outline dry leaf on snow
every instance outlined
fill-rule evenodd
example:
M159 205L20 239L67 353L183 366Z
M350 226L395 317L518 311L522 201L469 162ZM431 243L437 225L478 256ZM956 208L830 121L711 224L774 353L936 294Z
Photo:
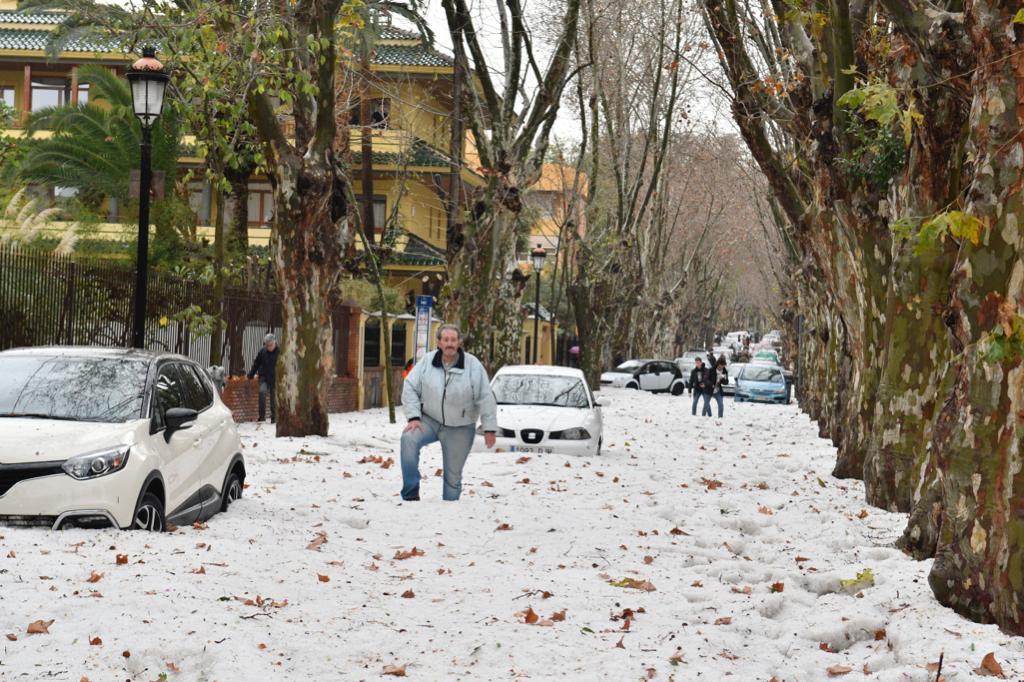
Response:
M774 593L778 593L783 592L785 587L783 582L774 582L770 587L770 591Z
M506 523L502 523L497 526L496 531L507 531L512 530L512 526L510 524Z
M99 581L103 578L104 573L99 573L95 571L92 571L90 576L87 580L88 583L95 583Z
M327 542L327 532L319 532L314 538L306 547L306 549L311 550L320 551L319 548L321 545Z
M526 456L522 456L516 460L516 464L524 464L530 461L530 457Z
M27 633L32 634L49 634L48 627L53 624L54 620L48 620L50 621L37 620L30 623L27 628Z
M834 665L827 668L827 672L830 677L845 675L853 670L852 666L844 665Z
M318 581L321 582L325 583L330 581L330 577L328 575L318 574L317 575Z
M401 597L403 598L410 599L415 597L415 593L411 588L403 593L402 593Z
M17 641L17 635L13 633L8 633L7 632L6 637L9 641Z
M388 675L398 677L406 677L406 665L399 666L393 665L385 665L383 671L382 675Z
M989 676L998 677L1002 679L1007 679L1001 666L996 660L994 656L994 652L989 652L983 659L980 667L974 670L975 673L982 676Z
M90 645L95 646L99 646L103 644L101 637L97 636L96 637L90 638L89 643Z
M403 550L397 551L393 558L395 560L404 560L413 557L418 556L422 556L426 553L424 551L420 550L414 546L411 550Z
M116 554L116 565L124 565L128 563L128 556L124 554Z
M723 616L725 617L720 617L715 621L714 625L728 625L732 623L732 617Z
M627 577L616 581L608 581L612 586L636 589L651 592L656 590L655 586L650 582L646 580L639 580Z

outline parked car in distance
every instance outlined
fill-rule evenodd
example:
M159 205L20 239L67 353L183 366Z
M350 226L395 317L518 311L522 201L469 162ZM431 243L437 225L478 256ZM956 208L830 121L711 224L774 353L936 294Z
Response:
M675 395L681 395L685 390L685 382L680 368L673 362L665 360L653 360L645 363L634 375L633 379L627 382L624 387L654 392L669 392Z
M722 387L724 395L734 395L737 378L739 374L746 365L746 363L728 363L727 368L729 378L729 382Z
M498 431L494 450L521 453L556 453L587 455L600 455L603 436L601 407L607 404L607 399L596 400L589 388L581 369L551 366L517 365L501 367L492 380L491 387L496 399ZM473 451L487 451L482 427L478 427Z
M746 331L734 331L728 333L723 340L723 344L731 348L735 351L740 350L743 346L745 340L750 338L750 334Z
M781 333L777 330L771 330L762 337L762 343L776 348L781 346Z
M60 528L71 526L130 528L162 532L169 524L183 525L204 520L227 507L242 495L246 473L239 437L230 410L224 405L205 372L194 361L176 354L135 350L82 347L43 347L0 351L0 483L0 524Z
M625 387L627 383L633 379L637 371L645 364L652 360L646 359L633 359L627 360L611 370L602 373L600 380L602 386Z
M732 348L727 346L716 346L711 351L716 358L716 359L724 355L726 358L727 362L731 363L734 356L734 352Z
M766 363L776 365L781 365L778 353L774 350L762 349L754 353L751 362L754 363Z
M736 379L735 394L735 401L740 402L750 401L757 402L790 403L791 387L786 381L781 367L772 365L751 363L743 367Z

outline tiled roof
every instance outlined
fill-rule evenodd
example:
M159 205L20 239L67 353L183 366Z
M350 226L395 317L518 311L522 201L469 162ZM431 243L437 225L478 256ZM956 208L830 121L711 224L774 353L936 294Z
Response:
M45 51L50 34L49 31L43 30L19 29L0 29L0 50L26 50ZM85 39L77 39L72 41L63 50L67 52L74 52L91 53L95 52L106 53L114 50L113 45L96 42Z
M57 24L62 22L64 18L61 13L50 13L24 14L16 12L0 12L0 23L31 24Z
M399 228L396 241L396 249L391 258L391 264L404 265L431 266L444 266L446 262L445 254L418 236Z
M452 59L436 51L426 48L421 45L376 45L374 51L372 62L378 65L419 66L432 67L452 67Z
M395 152L373 152L372 161L375 166L385 165L448 168L451 162L448 158L421 140L416 140L413 145L411 154L402 154ZM361 153L353 151L353 165L361 165L362 161ZM357 145L357 141L353 140L353 148Z

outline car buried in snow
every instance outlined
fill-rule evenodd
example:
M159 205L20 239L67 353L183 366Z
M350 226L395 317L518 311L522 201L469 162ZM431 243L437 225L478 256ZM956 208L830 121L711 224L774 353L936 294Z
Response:
M478 427L473 451L494 451L531 454L551 454L600 455L602 446L603 430L601 407L607 404L607 399L595 400L580 369L551 366L522 365L502 367L494 376L491 385L497 404L497 430L495 448L487 449L482 428Z
M79 347L42 347L0 351L0 484L0 525L65 527L109 527L161 531L170 524L183 525L205 520L241 497L246 473L239 437L230 410L224 405L205 371L189 358L174 354L140 350Z
M744 365L735 379L735 402L755 402L790 403L791 389L787 382L781 366L755 363Z
M652 360L646 359L631 359L625 361L613 369L602 373L600 380L601 386L624 387L635 378L635 375L638 370Z

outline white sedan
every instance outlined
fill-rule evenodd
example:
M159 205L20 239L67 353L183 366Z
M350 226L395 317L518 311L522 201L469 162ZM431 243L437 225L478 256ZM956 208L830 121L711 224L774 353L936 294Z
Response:
M0 513L2 525L64 527L112 527L162 531L170 524L184 525L207 519L241 497L246 473L239 437L230 411L221 401L206 373L190 359L174 354L118 349L52 347L10 350L0 353Z
M559 453L585 455L600 455L603 437L601 408L604 403L596 401L588 387L581 370L568 367L524 365L503 367L495 374L491 384L497 403L498 433L493 451L533 454ZM481 426L474 445L474 451L487 451Z

